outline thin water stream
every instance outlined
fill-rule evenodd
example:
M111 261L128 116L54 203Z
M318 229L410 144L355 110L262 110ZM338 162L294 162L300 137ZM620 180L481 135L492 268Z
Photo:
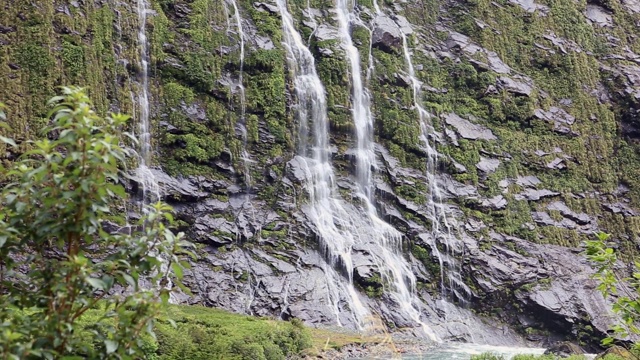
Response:
M431 115L424 107L422 101L422 82L417 78L407 37L398 25L402 37L403 51L413 94L413 105L417 114L421 132L419 137L427 153L426 174L428 184L428 199L427 204L431 218L431 235L429 244L440 265L441 288L444 298L449 297L464 303L471 295L471 291L462 279L460 265L454 255L462 250L456 248L457 242L452 230L437 178L438 153L435 147L435 141L430 139L435 132L431 119ZM442 241L446 250L442 254L437 245L437 241Z
M230 2L234 12L233 17L239 40L240 56L239 72L236 86L239 92L240 102L239 128L240 130L243 143L241 158L243 162L244 171L244 177L245 185L250 189L252 181L250 171L250 163L252 163L251 157L247 149L248 137L246 118L246 92L244 84L244 73L245 51L245 38L246 36L243 28L241 15L236 0L230 0ZM231 24L229 22L229 29Z
M373 256L388 291L400 312L416 323L420 324L426 336L435 341L439 340L430 327L421 320L420 301L415 294L416 279L408 263L401 253L402 235L378 216L373 200L373 169L376 165L373 134L374 120L371 110L369 93L363 84L359 50L355 46L351 37L351 27L355 24L360 22L355 12L354 3L350 3L346 0L337 0L337 6L336 10L339 27L339 31L350 69L352 93L352 113L357 141L356 156L356 173L360 192L359 196L364 203L372 232L364 244Z
M334 310L337 323L341 324L339 300L344 297L357 325L363 326L365 320L370 314L353 287L353 261L351 256L352 248L359 240L359 223L345 207L343 200L337 195L333 170L329 158L329 125L325 90L315 68L315 59L296 29L285 0L276 0L282 18L283 34L283 43L287 51L287 64L294 81L295 115L299 125L298 154L297 158L307 175L306 188L310 201L305 211L316 227L326 257L330 266L325 269L330 296L329 302ZM346 274L346 279L333 269L339 269Z
M137 12L139 20L138 37L138 42L140 61L140 70L141 78L137 95L137 105L139 109L138 117L139 133L137 137L139 144L137 176L142 187L143 195L143 203L146 204L159 200L159 188L154 175L150 168L151 156L151 139L149 115L149 83L148 72L149 58L148 43L146 29L147 16L149 12L148 4L147 0L137 0Z

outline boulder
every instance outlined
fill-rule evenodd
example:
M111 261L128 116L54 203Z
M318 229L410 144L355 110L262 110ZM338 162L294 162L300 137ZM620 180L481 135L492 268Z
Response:
M391 18L384 16L378 16L375 20L373 26L374 26L372 36L372 46L376 47L385 52L393 53L401 51L403 44L403 34L398 26Z
M507 202L507 200L501 195L497 195L497 196L487 199L483 199L481 203L481 206L488 209L495 210L500 210L506 208Z
M529 96L531 95L533 90L532 86L523 81L518 81L506 76L498 77L498 81L497 83L498 87L516 95Z
M487 158L482 156L480 156L480 161L476 164L476 168L485 174L489 174L495 172L500 165L500 160L496 159Z
M545 189L538 190L534 189L527 189L521 193L515 195L515 199L521 201L519 200L537 201L543 198L550 197L558 196L560 193Z
M637 357L625 348L617 345L614 345L603 352L597 355L594 360L600 360L606 358L608 355L623 359L629 359L627 360L637 359Z
M279 14L279 10L277 6L276 5L259 2L255 2L253 5L258 11L267 12L271 14Z
M518 6L519 6L526 11L530 13L537 11L535 10L539 10L546 13L549 9L548 7L540 4L535 3L533 0L509 0L509 2Z
M552 106L547 111L540 109L536 109L534 112L534 116L539 119L547 122L553 124L554 131L564 134L574 134L569 126L575 123L576 119L571 115L564 110L558 107Z
M462 118L454 113L450 113L443 116L446 123L451 126L455 128L457 133L463 138L466 139L475 140L479 139L484 140L496 140L497 138L492 132L491 130L476 124L474 124L467 120Z
M305 184L311 176L306 159L300 156L295 156L294 158L287 162L285 172L287 177L291 180L296 182L300 184Z
M613 24L613 19L612 15L603 8L597 5L591 4L587 4L585 12L585 16L594 24L601 27L611 27Z
M623 0L622 3L623 5L629 12L634 13L640 13L640 0Z
M561 357L568 357L572 355L580 355L585 353L585 351L577 345L569 342L562 342L553 345L543 353L546 355L555 355Z

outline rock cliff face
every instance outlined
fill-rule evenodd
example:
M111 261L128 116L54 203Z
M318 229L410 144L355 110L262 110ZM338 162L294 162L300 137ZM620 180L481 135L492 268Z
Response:
M404 2L359 0L354 5L348 33L359 53L364 82L370 94L376 144L373 182L376 213L402 234L402 253L415 279L421 320L441 338L503 344L525 341L546 342L564 339L594 347L610 325L609 306L597 292L579 244L597 230L613 233L620 252L629 258L639 253L640 157L637 150L640 133L640 4L631 0L588 1L562 0L527 1L513 0L409 0ZM328 262L322 239L307 210L309 176L298 150L303 142L292 73L283 41L282 14L276 2L205 0L7 0L0 5L0 100L8 104L12 134L23 152L46 121L44 102L61 84L86 84L98 110L133 113L132 131L140 112L137 94L143 85L139 7L146 9L144 32L147 42L153 172L163 200L176 207L180 226L197 245L199 257L185 279L194 295L179 295L179 302L204 304L257 315L301 318L307 323L358 327L346 293L335 287L335 280L353 272L353 283L365 306L391 328L419 332L419 324L402 312L369 248L354 246L350 253L352 270ZM334 1L290 0L286 4L298 32L315 57L315 66L325 88L330 132L329 152L337 190L350 213L365 213L356 175L357 158L351 75ZM430 168L414 94L431 117L427 140L439 154ZM409 50L420 91L415 86L403 51ZM18 154L0 146L0 160L9 162ZM139 183L130 184L133 201L141 201Z

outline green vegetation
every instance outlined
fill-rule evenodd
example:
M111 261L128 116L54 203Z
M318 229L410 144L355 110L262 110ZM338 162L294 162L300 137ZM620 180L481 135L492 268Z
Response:
M154 354L158 360L186 359L193 360L283 360L288 356L298 354L312 345L310 333L302 326L300 321L285 322L231 314L220 310L210 309L198 306L170 306L158 319L155 330L157 341L152 343L150 347L156 349Z
M0 195L0 260L0 352L6 359L37 358L63 358L176 359L283 360L312 346L311 337L300 321L283 322L238 315L197 306L165 306L170 289L143 290L138 282L143 278L154 284L167 285L169 280L179 286L184 267L189 267L178 256L188 244L169 230L173 220L168 206L158 203L137 224L143 231L129 234L110 234L103 229L106 218L120 223L119 214L111 209L126 197L120 181L122 166L128 153L119 146L120 139L127 135L120 130L128 120L127 116L114 114L102 119L91 108L91 103L80 88L63 88L63 95L51 99L53 124L43 131L50 139L34 141L34 150L25 153L6 173L8 184ZM12 147L16 146L14 139L0 136L0 142ZM0 103L0 120L5 120L4 106ZM122 288L133 290L122 293Z
M599 233L596 240L586 241L587 250L586 253L589 260L595 264L596 268L596 273L594 277L600 282L598 289L605 297L616 296L613 311L621 318L621 322L615 325L612 329L617 337L624 338L628 336L636 336L640 335L640 262L633 262L634 268L631 277L621 277L616 269L616 264L619 260L615 250L609 246L608 242L610 238L610 234ZM613 337L609 336L603 340L603 345L611 345L614 341ZM633 349L640 352L640 341L632 346Z
M560 359L567 360L585 360L589 358L583 355L571 355L567 357L560 357L552 354L544 355L523 354L519 354L512 357L511 360L556 360ZM637 358L631 353L625 353L613 351L598 356L597 359L602 360L631 360ZM494 353L489 352L476 355L472 355L470 360L507 360L504 356Z
M129 117L117 113L101 119L93 110L91 102L80 88L64 87L61 95L50 99L52 125L44 129L45 139L34 141L32 150L25 153L6 172L7 182L0 195L0 291L0 348L6 359L31 358L58 358L70 355L81 355L91 358L135 358L143 351L145 337L153 337L152 327L162 301L167 301L170 290L165 288L170 281L179 285L183 267L189 265L177 257L187 244L182 238L183 234L174 235L167 227L173 220L168 206L160 203L152 206L136 225L143 229L129 234L109 233L104 228L106 219L122 218L124 214L112 210L127 197L120 182L121 172L127 153L118 145L125 134L120 131ZM81 317L91 309L97 307L101 310L87 326L83 335L76 331ZM149 291L139 287L141 278L162 286L158 291ZM0 136L0 142L16 147L15 140ZM86 347L86 337L98 345ZM0 111L0 121L5 119L4 113Z

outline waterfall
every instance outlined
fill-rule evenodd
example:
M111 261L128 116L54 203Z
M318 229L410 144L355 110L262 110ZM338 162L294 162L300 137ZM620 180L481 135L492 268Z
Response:
M148 70L149 60L148 43L146 29L147 14L150 12L147 0L137 0L137 9L140 25L138 31L138 46L140 50L140 71L142 77L137 96L137 104L139 107L139 132L138 139L140 149L138 155L138 159L139 163L136 172L138 180L142 186L143 194L142 205L147 205L161 199L159 185L156 180L153 171L149 166L151 161L151 138L149 118L149 89ZM156 286L171 289L173 285L169 278L160 279ZM167 264L165 259L160 257L161 264L160 273L167 273ZM171 293L169 302L176 303L173 293ZM163 285L163 280L166 281Z
M439 154L435 148L435 144L431 144L429 137L434 131L431 121L431 116L422 104L422 84L416 75L406 35L398 25L402 36L403 52L413 93L413 105L417 113L421 131L420 138L427 153L426 170L428 185L428 206L432 225L430 246L434 255L437 257L440 267L441 287L444 297L454 297L462 302L466 301L471 293L470 289L464 282L461 275L460 266L454 257L456 241L449 222L436 175ZM438 238L444 243L446 253L441 253L437 246Z
M137 12L139 20L138 39L138 46L140 50L140 69L141 79L137 96L137 104L139 108L138 119L139 134L138 139L139 144L137 176L143 191L143 203L146 204L159 200L159 188L154 175L149 166L151 161L151 139L149 119L149 90L148 69L149 59L148 44L146 32L146 27L147 15L149 11L147 0L137 0Z
M353 263L351 255L352 248L358 241L360 224L345 207L345 203L337 195L333 170L329 158L329 125L325 90L316 71L314 57L295 28L293 19L287 8L286 0L276 0L282 18L283 36L283 43L287 51L287 63L294 82L295 114L300 124L298 147L298 158L308 177L306 188L310 201L305 211L316 227L324 251L330 266L324 269L329 289L329 300L334 310L337 321L340 325L340 311L339 302L342 294L346 294L347 307L351 310L355 323L362 326L369 313L357 294L353 285ZM346 274L346 282L332 267L341 268ZM313 137L313 144L308 143L308 137Z
M247 150L248 135L246 125L246 97L243 76L244 78L245 46L245 35L241 19L241 15L236 0L229 0L234 11L233 17L237 33L239 38L240 56L239 74L235 87L238 89L240 98L240 119L238 127L242 137L243 145L241 157L244 168L244 180L245 184L249 189L251 182L251 178L249 165L252 161ZM231 29L231 24L228 20L228 33Z
M361 197L365 205L371 231L365 240L365 244L373 255L383 279L389 286L387 290L403 315L421 325L426 335L435 341L439 340L431 330L420 318L420 312L417 307L421 302L415 294L416 278L411 269L409 264L401 253L401 234L391 226L378 217L376 208L373 203L373 183L372 168L375 164L375 159L373 135L373 118L370 106L370 97L363 84L360 63L360 55L351 38L350 29L353 21L357 20L354 11L353 6L349 7L347 0L337 0L337 14L342 43L348 60L351 74L352 98L352 111L357 139L356 162L356 173Z

